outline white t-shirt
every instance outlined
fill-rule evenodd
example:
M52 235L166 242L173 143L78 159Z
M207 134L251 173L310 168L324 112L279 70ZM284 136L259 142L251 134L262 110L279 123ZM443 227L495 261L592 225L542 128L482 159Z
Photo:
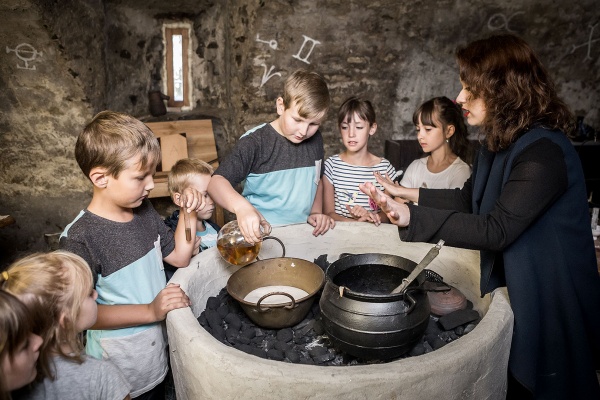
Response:
M446 169L438 173L433 173L428 170L427 165L427 160L429 156L415 160L411 163L407 169L400 183L403 187L412 188L449 189L462 188L465 182L471 176L471 168L459 157Z

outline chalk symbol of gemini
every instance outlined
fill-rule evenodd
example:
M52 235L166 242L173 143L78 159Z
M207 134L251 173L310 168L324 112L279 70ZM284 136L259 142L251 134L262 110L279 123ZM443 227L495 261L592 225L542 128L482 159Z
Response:
M11 49L6 45L6 53L14 52L18 59L24 62L25 66L22 66L17 63L17 68L19 69L36 70L36 66L34 65L30 67L28 63L34 60L39 56L42 56L42 52L38 52L33 46L27 43L22 43Z

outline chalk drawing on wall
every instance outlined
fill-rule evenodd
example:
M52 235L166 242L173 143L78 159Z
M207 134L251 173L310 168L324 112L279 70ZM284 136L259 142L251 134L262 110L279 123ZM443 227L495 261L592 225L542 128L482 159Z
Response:
M277 41L273 39L271 40L261 40L259 36L259 34L256 35L256 40L254 41L267 44L274 50L277 50L278 45Z
M488 27L491 31L501 30L505 30L508 32L514 33L516 32L509 27L510 23L512 19L516 16L524 13L523 11L519 11L514 13L507 17L504 13L496 13L490 16L487 23Z
M22 43L11 49L6 45L6 53L14 52L18 59L24 62L24 66L21 66L17 61L17 68L20 69L32 70L36 70L36 66L34 65L30 67L28 63L34 61L38 56L42 56L42 52L38 52L33 46L27 43Z
M271 73L275 67L273 65L267 72L267 67L265 64L261 64L262 67L264 67L264 71L260 87L261 87L271 78L276 75L280 77L281 77L282 73L278 72Z
M592 44L596 42L600 41L600 38L598 38L594 39L594 31L597 25L598 25L598 21L597 23L588 25L590 32L587 41L581 44L577 45L573 45L569 54L573 54L576 50L582 47L587 47L587 53L583 60L584 61L591 61L592 59L591 54Z
M308 60L315 46L316 45L322 43L319 41L311 38L305 35L302 35L304 39L304 41L297 54L293 55L292 57L304 62L308 64L311 64ZM301 57L301 55L307 42L311 43L312 44L309 44L310 48L304 57Z
M309 58L311 55L316 45L321 44L321 42L302 34L304 40L297 53L292 56L292 57L301 61L307 64L310 64ZM260 86L261 87L274 76L282 76L282 72L273 72L276 66L272 65L269 69L265 63L257 64L264 68ZM272 50L277 50L278 46L278 42L274 39L270 40L265 40L261 39L259 34L257 34L255 41L259 43L268 44Z

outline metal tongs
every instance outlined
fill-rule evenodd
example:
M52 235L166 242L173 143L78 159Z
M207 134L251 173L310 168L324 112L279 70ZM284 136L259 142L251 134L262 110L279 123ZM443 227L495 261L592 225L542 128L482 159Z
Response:
M191 237L191 229L189 212L186 211L186 207L187 201L185 195L181 195L180 200L180 214L183 214L185 229L186 240L187 242L191 242L192 238Z

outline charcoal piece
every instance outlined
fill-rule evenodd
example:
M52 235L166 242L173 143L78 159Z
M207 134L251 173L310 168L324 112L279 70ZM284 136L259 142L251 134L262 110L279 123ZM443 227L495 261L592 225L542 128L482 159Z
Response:
M301 355L299 362L301 364L313 365L315 364L314 360L310 357L308 356Z
M322 271L326 271L327 267L331 264L327 261L327 254L323 254L314 259L314 263L316 264L324 270Z
M212 335L218 340L222 342L224 342L226 339L225 331L224 328L219 325L218 325L214 327L211 326Z
M292 341L293 337L294 337L293 332L291 328L287 328L285 329L281 329L276 333L277 340L284 342L288 342Z
M222 320L221 318L215 310L211 309L206 309L205 311L205 315L209 325L213 330L217 328L218 327L222 328Z
M442 331L439 326L437 322L432 318L430 317L426 328L424 334L438 334Z
M298 336L294 337L293 341L295 344L299 344L299 345L308 343L313 340L310 338L312 337L305 335L307 336Z
M251 346L246 344L240 343L236 343L234 346L235 348L248 354L252 354L252 352L254 348Z
M424 340L423 345L425 349L425 352L426 354L432 351L433 351L433 349L430 344L426 341L425 342Z
M262 345L264 337L262 336L255 336L255 337L251 339L251 343L257 344L258 345Z
M242 323L238 316L230 312L224 317L224 321L227 323L228 327L234 329L238 331L241 329Z
M216 298L222 303L230 297L226 289L227 288L223 288L216 297Z
M265 339L263 339L263 344L266 349L267 350L268 350L272 349L277 341L274 337L269 337Z
M423 342L419 342L409 351L409 355L412 356L417 356L421 355L425 353L425 348Z
M252 354L259 357L264 358L268 357L265 355L267 354L263 349L257 348L252 348L251 353Z
M429 334L425 336L426 341L427 341L432 348L432 349L436 350L446 345L445 341L441 339L439 335L431 334Z
M306 317L296 325L291 328L295 331L298 330L299 330L305 327L306 325L311 324L313 323L312 319L312 315L309 319L308 314L307 317Z
M227 315L229 314L229 308L227 305L223 304L224 305L220 305L217 309L217 311L221 318L223 318Z
M254 328L246 327L248 328L243 328L241 331L241 336L246 337L244 338L252 339L256 337L256 331Z
M461 336L464 334L464 328L463 326L459 326L455 328L454 331L456 335Z
M313 329L316 335L322 335L325 331L323 324L321 320L316 320L313 325Z
M273 347L276 349L284 352L290 349L291 347L288 343L280 341L276 341Z
M449 331L448 333L451 341L454 340L458 339L460 337L453 331Z
M323 354L312 358L317 364L322 364L327 362L335 358L335 354L331 352L327 352L327 351Z
M469 300L467 300L467 303L466 308L469 309L473 309L473 303Z
M278 361L283 361L284 359L284 354L282 351L275 349L271 349L267 351L266 355L268 359L270 359Z
M466 334L470 332L475 328L476 324L473 324L471 323L467 325L464 330L464 334Z
M239 331L235 329L231 328L227 328L225 331L225 335L228 342L233 344L238 338L239 336Z
M220 305L220 300L215 297L210 297L207 299L207 303L206 308L212 310L217 310L217 309Z
M455 333L452 331L444 331L439 334L439 336L440 338L447 343L451 341L452 339L450 335L450 333Z
M253 342L250 341L252 340L248 338L240 335L238 335L235 339L235 343L240 343L244 344L249 345Z
M197 319L201 326L205 327L206 328L208 324L204 310Z
M477 311L469 309L464 309L455 311L441 317L438 322L442 326L444 330L450 330L455 328L458 326L463 325L476 320L479 319L479 315Z
M294 350L289 350L285 352L285 357L292 363L298 363L300 360L300 353Z
M308 350L310 355L313 359L317 357L319 357L327 353L327 349L324 347L320 346L316 346Z

